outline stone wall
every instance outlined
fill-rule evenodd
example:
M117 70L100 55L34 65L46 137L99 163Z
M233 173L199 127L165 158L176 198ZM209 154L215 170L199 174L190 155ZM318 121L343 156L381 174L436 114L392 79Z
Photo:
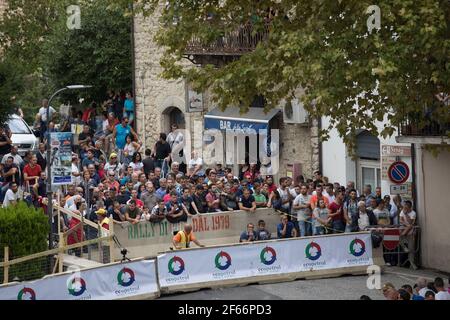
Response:
M159 61L163 52L153 40L159 25L157 14L146 18L139 16L135 17L135 30L136 106L137 128L138 134L142 136L147 148L151 148L156 141L160 132L168 132L167 117L164 113L170 107L176 107L184 113L186 129L191 133L193 139L198 138L193 142L195 146L201 146L202 142L199 138L203 131L203 116L206 111L215 107L208 92L203 93L204 112L185 113L185 84L183 80L171 81L160 78L161 69ZM303 173L306 177L311 177L313 171L319 168L319 154L317 132L317 121L312 121L313 127L295 124L284 124L280 115L280 169L279 176L284 176L286 172L286 163L301 162ZM196 138L192 135L194 127L197 134Z

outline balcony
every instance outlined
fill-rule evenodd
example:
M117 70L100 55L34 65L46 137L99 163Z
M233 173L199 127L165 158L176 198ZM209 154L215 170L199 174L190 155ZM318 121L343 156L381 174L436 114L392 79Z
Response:
M255 49L259 42L266 41L269 35L269 26L267 23L263 30L256 32L251 24L240 26L238 30L230 32L210 43L204 43L201 39L194 37L188 44L185 51L185 57L187 58L196 64L204 64L208 63L217 64L226 63L237 59L242 55L251 52Z
M396 138L397 142L405 143L428 144L449 144L450 142L449 135L450 137L450 123L444 121L440 122L434 121L430 119L425 115L416 115L414 116L409 116L399 125L398 130L399 136Z

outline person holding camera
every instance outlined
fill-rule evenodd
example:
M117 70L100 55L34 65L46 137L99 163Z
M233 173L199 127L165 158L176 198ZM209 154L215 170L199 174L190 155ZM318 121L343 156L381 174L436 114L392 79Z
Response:
M290 221L288 221L288 217L287 215L283 215L281 219L281 223L277 225L277 234L279 239L286 238L290 238L297 237L297 231L295 228L294 224Z
M176 192L172 191L170 194L170 200L166 203L167 217L166 215L167 220L171 223L178 223L182 221L186 221L187 219L187 208L185 211L185 206L183 205Z

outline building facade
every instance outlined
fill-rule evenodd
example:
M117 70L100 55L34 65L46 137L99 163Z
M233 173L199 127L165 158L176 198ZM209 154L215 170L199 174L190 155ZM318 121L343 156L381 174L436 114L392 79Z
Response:
M449 210L450 206L450 197L445 195L449 187L450 175L450 140L449 136L450 128L449 123L439 124L432 124L423 129L416 130L414 122L410 122L402 127L396 140L401 143L410 143L413 147L414 176L416 183L415 209L417 213L417 218L420 229L420 245L419 249L421 266L441 270L450 273L450 243L448 235L450 228Z
M340 138L336 129L332 129L329 140L322 142L321 152L322 156L322 167L324 176L328 176L330 183L338 182L342 185L350 181L354 182L357 189L361 194L364 186L370 184L374 192L376 187L381 187L383 195L394 195L396 191L394 186L391 193L391 186L397 185L390 180L388 170L391 164L396 161L403 161L412 169L411 147L411 143L399 143L395 140L396 132L391 136L386 138L379 136L374 136L365 130L361 130L357 136L355 155L352 157L342 138ZM407 187L406 192L401 194L403 198L412 199L413 181L413 177L411 173L408 178L404 183ZM381 131L388 119L383 122L376 121L377 130ZM329 119L325 117L322 120L322 126L327 127L329 123Z
M159 27L158 13L146 18L140 16L134 18L135 93L136 103L137 132L142 136L146 147L151 148L157 140L160 132L169 133L171 123L177 123L179 127L184 129L191 134L192 146L198 149L204 147L205 143L203 135L206 129L217 129L222 130L231 123L236 126L250 124L250 127L258 127L257 123L266 125L271 129L279 129L279 171L277 177L288 175L295 177L302 174L306 177L311 177L314 170L319 169L319 155L318 122L313 119L300 116L299 105L294 103L290 114L286 114L283 107L269 115L264 113L262 108L252 108L248 114L240 114L236 112L237 108L230 106L223 114L212 101L211 96L207 91L200 94L192 92L183 79L170 81L163 79L159 76L162 70L159 63L163 50L152 40ZM195 106L185 101L197 98L203 101L201 106ZM186 59L185 64L192 63ZM225 127L218 127L223 123Z

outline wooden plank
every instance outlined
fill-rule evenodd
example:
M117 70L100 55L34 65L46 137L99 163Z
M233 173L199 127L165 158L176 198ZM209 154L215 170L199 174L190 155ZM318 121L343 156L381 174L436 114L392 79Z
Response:
M53 249L38 253L19 258L5 262L0 263L0 267L10 266L19 263L45 256L57 254L59 252L60 248L56 248L54 249ZM100 238L85 241L83 242L70 245L64 246L64 251L96 243L100 241L104 241L108 240L111 236L108 236Z
M63 272L63 264L64 256L63 258L64 250L64 244L65 246L64 235L61 233L59 233L59 242L60 250L58 254L58 271L59 273Z
M80 217L79 215L74 213L70 210L59 206L60 205L54 205L54 208L59 210L64 213L72 217L74 217L78 219L80 219ZM83 219L83 223L92 227L96 229L98 228L98 224L95 223L87 219Z
M4 248L4 262L6 263L4 267L4 279L3 284L7 284L9 279L9 265L7 264L9 260L9 248L10 247L6 246Z
M114 243L113 239L114 235L114 223L112 217L109 221L109 237L110 235L109 244L109 263L113 262L115 261L114 252L115 252L114 247Z

